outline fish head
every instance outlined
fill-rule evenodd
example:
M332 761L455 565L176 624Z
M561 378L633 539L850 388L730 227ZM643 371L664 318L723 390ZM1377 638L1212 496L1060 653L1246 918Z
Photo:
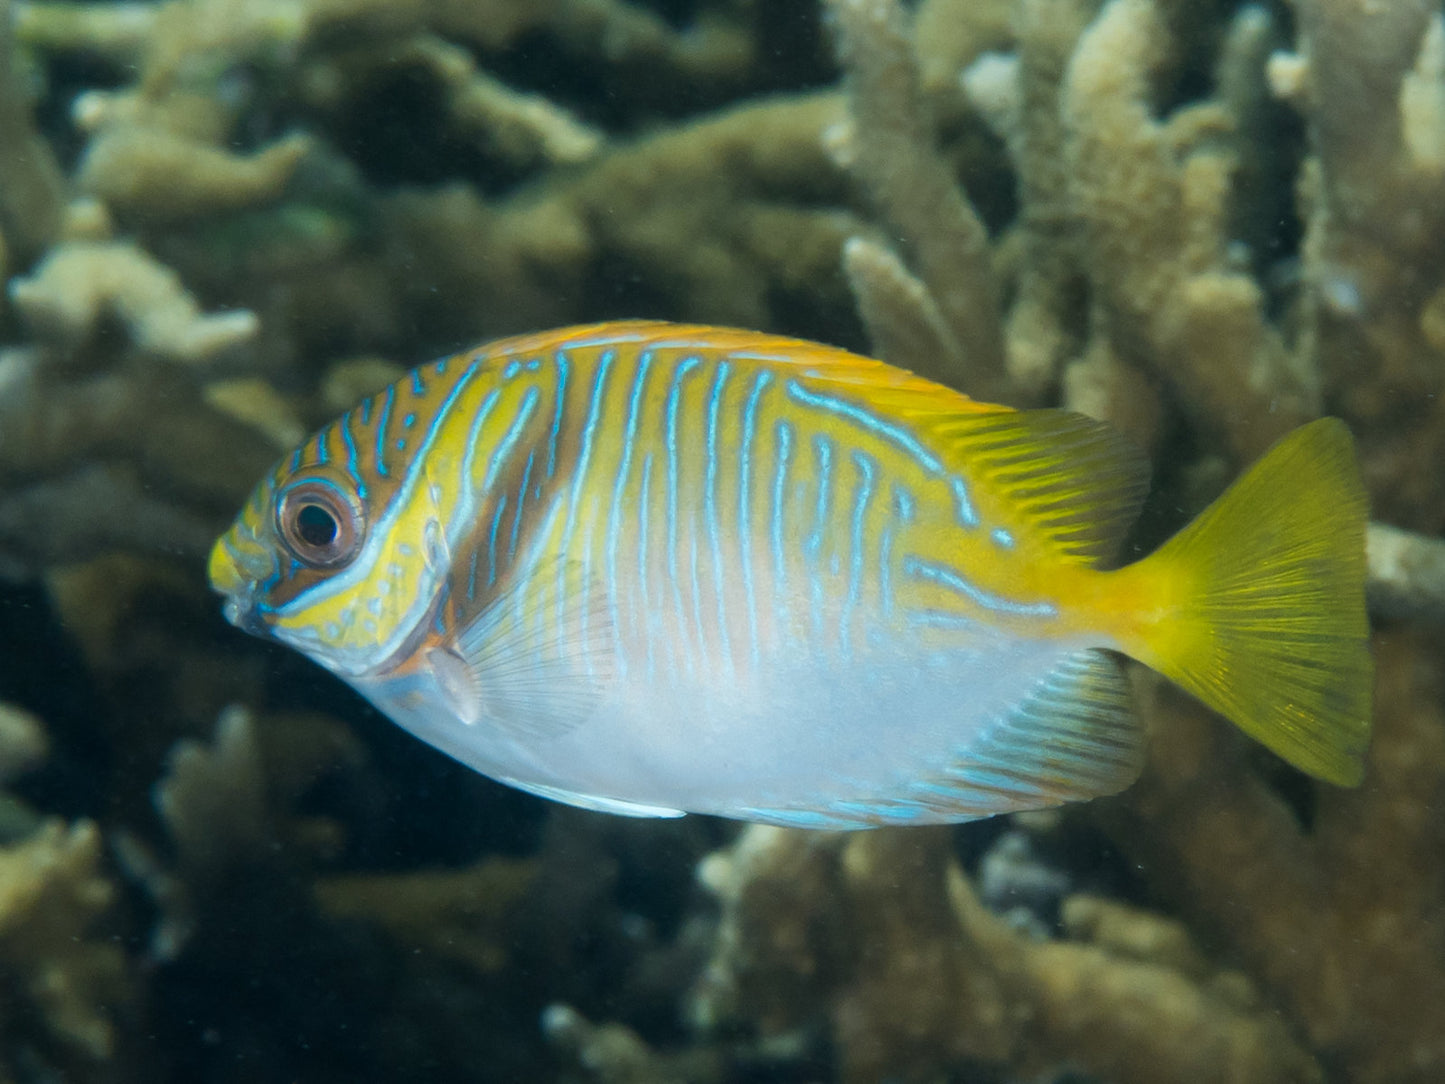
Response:
M207 569L212 588L224 597L224 615L240 629L294 648L352 682L392 668L405 659L436 607L451 563L437 508L438 486L423 483L412 493L399 493L382 478L362 479L355 470L305 451L326 445L326 432L283 461L259 484L229 529L214 544Z

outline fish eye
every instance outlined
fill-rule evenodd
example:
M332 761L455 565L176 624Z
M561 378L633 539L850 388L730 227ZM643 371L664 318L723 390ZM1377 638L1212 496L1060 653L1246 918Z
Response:
M300 506L295 513L295 529L297 536L308 545L314 547L330 546L336 539L340 531L340 526L330 511L318 504L306 504Z
M332 483L317 480L296 484L284 491L277 507L277 528L283 542L297 560L311 568L333 568L347 563L354 557L359 547L364 526L362 512L358 504Z

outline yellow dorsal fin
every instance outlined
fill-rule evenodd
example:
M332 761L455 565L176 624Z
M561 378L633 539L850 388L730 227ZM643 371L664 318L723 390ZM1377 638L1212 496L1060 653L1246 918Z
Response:
M1114 559L1149 489L1150 467L1140 450L1111 426L1076 413L1049 409L1014 411L996 409L987 413L944 415L914 423L931 435L930 445L946 451L948 464L987 488L1003 505L1055 548L1062 558L1091 564Z
M1141 450L1112 426L1077 413L1056 409L1022 410L981 402L915 374L843 350L781 337L686 327L684 336L733 353L794 365L814 388L845 396L872 411L907 424L960 475L983 483L1063 559L1091 564L1114 559L1149 490L1151 469Z
M976 402L966 395L911 372L835 346L775 334L724 327L643 320L626 320L568 328L506 340L491 348L520 352L571 344L625 344L635 350L650 350L680 354L709 353L786 368L815 387L825 387L891 410L948 415L1009 411L1013 408Z
M704 351L786 367L813 389L843 397L860 408L907 425L959 475L988 487L1012 518L1028 522L1032 532L1062 559L1091 564L1114 557L1148 490L1149 466L1138 449L1110 426L1078 414L1057 410L1017 411L1005 406L978 402L961 393L910 372L843 349L787 337L736 329L638 320L562 329L545 335L549 343L627 343L635 349L687 352ZM507 342L507 347L535 349L542 340L534 336Z

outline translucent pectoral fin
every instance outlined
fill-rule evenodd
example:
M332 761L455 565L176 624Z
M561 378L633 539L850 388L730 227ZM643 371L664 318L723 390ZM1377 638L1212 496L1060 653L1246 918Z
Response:
M429 658L440 689L452 702L456 718L469 725L484 723L521 738L555 738L575 728L591 714L616 677L616 655L609 608L600 585L584 573L581 563L560 559L539 563L520 575L445 647L433 649Z

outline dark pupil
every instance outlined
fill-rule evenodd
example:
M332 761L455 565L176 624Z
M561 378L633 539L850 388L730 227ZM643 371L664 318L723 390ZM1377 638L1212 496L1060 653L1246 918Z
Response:
M296 532L300 539L309 545L317 547L327 547L336 540L339 528L335 517L326 509L320 505L308 504L302 506L296 514Z

